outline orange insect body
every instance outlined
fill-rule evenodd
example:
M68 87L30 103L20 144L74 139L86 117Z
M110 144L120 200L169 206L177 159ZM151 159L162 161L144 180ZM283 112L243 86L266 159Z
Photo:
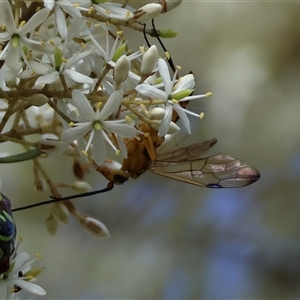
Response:
M127 171L131 178L135 179L148 170L150 163L155 160L156 156L156 149L161 145L164 140L164 138L158 136L157 131L152 128L148 125L142 122L139 126L139 130L145 134L139 134L138 138L134 138L126 140L125 143L127 147L128 157L123 159L122 170Z

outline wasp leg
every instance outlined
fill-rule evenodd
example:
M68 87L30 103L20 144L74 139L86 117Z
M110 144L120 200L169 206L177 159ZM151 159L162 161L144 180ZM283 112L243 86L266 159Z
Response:
M153 145L153 142L149 133L147 131L144 135L145 138L143 142L151 160L152 161L154 161L156 157L156 153L155 149Z

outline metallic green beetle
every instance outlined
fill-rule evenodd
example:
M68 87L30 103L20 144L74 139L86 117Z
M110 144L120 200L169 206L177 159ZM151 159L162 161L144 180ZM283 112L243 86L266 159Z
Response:
M14 249L16 233L16 228L14 220L11 211L11 203L9 199L4 195L0 192L0 274L5 273L9 268L10 260L10 256Z

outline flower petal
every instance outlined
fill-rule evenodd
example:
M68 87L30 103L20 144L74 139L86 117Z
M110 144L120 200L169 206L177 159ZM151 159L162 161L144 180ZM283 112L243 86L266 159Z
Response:
M58 5L55 5L55 15L57 28L62 38L65 39L67 37L68 33L66 22L66 20L64 14Z
M191 134L190 123L190 122L186 114L186 110L179 105L178 104L174 104L173 107L173 109L177 112L179 116L183 126L189 134Z
M14 33L16 33L17 29L15 23L14 17L12 11L11 4L8 2L10 1L0 1L0 13L2 17L2 24L3 22L6 26L7 31L12 35Z
M122 90L118 90L114 92L113 92L107 101L100 113L100 117L101 121L103 121L114 112L118 109L120 105L123 98L123 92Z
M36 82L37 85L44 84L49 84L55 81L59 76L59 72L55 71L51 72L50 74L44 75L38 78Z
M175 84L173 93L176 93L185 90L194 89L195 85L195 81L194 76L193 74L187 74L179 79L176 84Z
M76 82L83 83L85 83L91 85L94 83L92 78L91 78L76 71L71 69L67 69L62 72L62 73L70 78Z
M37 285L33 283L21 279L17 279L15 280L14 281L15 285L23 289L24 290L33 294L41 296L46 294L46 291L44 289Z
M136 128L132 126L127 124L121 123L118 121L103 121L102 124L103 128L108 132L110 133L112 132L118 135L125 137L132 137L136 135L137 131L137 129Z
M16 48L11 45L13 44L10 44L9 50L8 50L5 61L7 65L11 68L16 68L20 60L20 48L18 45Z
M166 105L165 113L165 117L163 119L160 123L159 127L159 131L158 136L163 137L168 132L170 125L172 114L172 105Z
M152 99L156 99L167 100L167 94L163 91L162 91L155 87L148 84L141 84L137 86L136 86L135 90L139 93Z
M10 40L11 36L12 35L8 32L2 32L4 33L0 33L0 42L4 42Z
M89 102L84 94L79 90L73 90L72 93L72 99L73 99L75 103L74 104L78 109L80 113L81 116L82 114L84 118L90 121L94 121L95 115L95 113Z
M43 8L33 15L29 20L23 27L19 27L17 31L19 35L24 35L27 33L34 31L35 28L45 21L48 16L50 12L51 11L47 8Z
M133 13L130 11L126 9L120 7L114 6L110 3L106 4L103 3L99 5L93 5L93 6L96 10L100 16L102 16L106 18L111 18L125 21L130 19L133 17Z
M78 139L79 138L85 136L88 132L92 130L92 127L90 122L85 122L87 123L81 123L71 128L64 130L61 136L61 139L65 141L71 142Z
M158 69L161 76L163 80L165 88L165 92L167 95L168 96L171 92L173 84L170 78L170 74L168 66L164 59L160 59L162 58L158 59Z

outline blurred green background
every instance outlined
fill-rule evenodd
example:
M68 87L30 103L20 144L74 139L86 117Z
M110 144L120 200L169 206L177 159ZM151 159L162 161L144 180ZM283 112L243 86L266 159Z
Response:
M179 299L196 298L201 299L300 298L300 194L299 189L300 167L300 132L299 128L300 98L300 1L230 1L183 1L182 5L172 12L158 17L156 23L158 28L172 28L179 31L178 38L164 41L175 63L182 66L181 75L193 70L197 81L196 93L214 92L211 97L188 105L196 112L206 112L203 120L193 120L193 130L199 140L215 137L219 140L216 150L247 161L261 172L261 178L257 183L241 189L227 190L210 190L177 182L148 173L135 180L130 180L108 193L74 201L80 211L97 217L110 229L111 237L105 240L92 239L72 218L69 226L61 226L56 236L52 237L47 234L44 223L50 208L46 206L14 214L19 234L25 239L20 248L34 256L37 251L42 254L43 260L35 265L47 267L39 277L38 282L48 293L43 299ZM1 166L2 192L12 200L14 206L48 199L49 192L36 196L32 188L31 162L26 162L18 165ZM62 159L56 163L50 162L48 170L58 181L71 180L71 160ZM87 178L95 189L107 185L101 175L91 172ZM137 34L136 45L144 44L143 37Z

